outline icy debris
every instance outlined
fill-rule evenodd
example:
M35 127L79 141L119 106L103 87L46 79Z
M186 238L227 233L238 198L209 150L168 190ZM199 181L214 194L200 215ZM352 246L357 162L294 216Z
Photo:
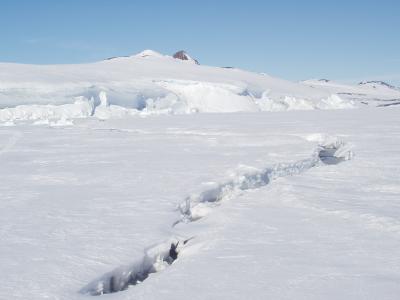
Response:
M281 111L296 110L335 109L348 109L356 107L353 101L344 100L337 95L332 95L329 97L318 100L314 100L298 98L289 96L285 96L278 99L271 98L268 96L268 92L264 92L260 98L255 98L255 102L259 105L260 109L264 111Z
M348 100L343 99L337 95L334 94L329 97L325 99L323 99L314 107L317 109L349 109L354 108L356 107L354 101Z
M77 97L74 103L61 105L22 105L11 108L0 109L0 123L19 123L30 122L38 124L63 121L79 118L86 118L92 115L94 108L94 102L83 97Z
M107 93L105 91L101 91L99 94L100 104L102 106L109 106L108 100L107 97Z
M11 108L0 109L0 123L28 123L45 124L78 118L86 118L92 116L100 119L119 118L129 115L180 114L200 113L204 112L211 113L244 112L271 111L329 109L354 108L352 101L346 101L335 95L321 99L313 99L299 98L292 96L274 96L270 89L264 91L242 84L234 84L187 80L178 80L174 79L164 80L157 80L147 82L141 82L138 86L126 88L117 85L113 89L102 86L91 86L77 95L62 99L69 104L21 105ZM41 97L48 97L42 94ZM50 104L52 99L48 99Z
M115 105L112 105L108 106L100 106L96 107L95 112L93 116L101 120L106 120L112 118L121 118L130 115L134 115L138 112L137 111L132 109L128 109L120 106Z
M50 121L49 124L51 127L58 127L67 126L71 126L73 125L73 121L71 120L67 120L69 119L61 118L63 119L52 121Z

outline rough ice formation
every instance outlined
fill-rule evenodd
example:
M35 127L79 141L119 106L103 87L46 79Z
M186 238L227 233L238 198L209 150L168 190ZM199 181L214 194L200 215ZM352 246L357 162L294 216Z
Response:
M188 222L195 221L203 217L216 205L223 200L231 198L244 191L261 187L267 185L273 180L282 177L290 176L299 174L321 164L337 164L344 161L352 159L354 155L351 146L343 141L335 137L326 137L321 142L310 158L290 163L281 163L271 167L267 167L263 169L254 169L251 171L233 176L233 178L225 182L208 184L210 187L197 194L193 194L189 196L178 206L181 213L181 219L174 224L175 225L181 222Z

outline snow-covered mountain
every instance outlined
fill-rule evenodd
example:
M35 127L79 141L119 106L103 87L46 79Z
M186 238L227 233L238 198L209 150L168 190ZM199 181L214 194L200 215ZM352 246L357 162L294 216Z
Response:
M233 68L229 69L199 65L185 52L178 52L174 57L161 54L151 50L147 50L132 56L111 58L99 62L73 65L30 65L7 63L0 63L0 122L14 123L23 121L48 122L93 116L100 118L133 114L144 114L208 112L269 111L303 109L326 109L349 108L354 106L352 102L341 98L325 88L317 88L272 77L265 74L259 74Z
M400 90L397 88L389 84L382 81L363 81L356 85L351 85L339 83L325 79L320 79L318 80L307 80L302 82L304 85L319 89L323 89L331 93L337 94L339 96L344 99L365 105L380 106L387 106L400 104Z
M237 300L248 299L344 300L363 299L398 300L400 293L400 205L400 139L399 105L389 108L315 110L372 105L394 105L399 92L396 88L377 82L365 82L353 87L325 80L296 83L233 68L222 68L199 65L189 59L175 58L148 50L132 56L111 58L91 64L42 66L0 63L0 267L3 285L0 291L0 300L86 300L90 299L125 300L176 300L199 299ZM263 112L272 110L293 110L273 113Z

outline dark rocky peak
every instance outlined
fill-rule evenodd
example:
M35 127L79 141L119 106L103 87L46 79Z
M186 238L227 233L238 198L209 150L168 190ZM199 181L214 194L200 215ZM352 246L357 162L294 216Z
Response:
M178 59L185 61L191 62L196 64L199 65L199 62L195 59L190 56L183 50L176 52L173 56L173 58Z

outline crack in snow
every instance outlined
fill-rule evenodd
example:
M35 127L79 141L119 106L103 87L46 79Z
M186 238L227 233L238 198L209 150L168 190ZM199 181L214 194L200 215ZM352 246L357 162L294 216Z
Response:
M152 274L163 270L174 262L177 258L181 249L190 239L182 240L176 239L172 239L168 241L157 245L146 250L142 258L131 265L118 268L108 273L104 274L101 278L97 279L81 289L80 293L96 296L123 291L127 289L130 286L136 285L144 281Z
M243 191L259 188L267 185L273 180L282 177L297 175L321 164L332 165L351 159L354 156L350 146L338 139L331 138L321 143L310 158L291 163L281 163L277 165L235 176L234 178L223 183L217 184L210 188L205 190L198 194L193 194L189 196L178 206L182 217L172 225L175 226L180 223L188 223L198 220L207 215L211 208L219 202L233 197Z
M235 176L233 179L216 185L197 194L191 195L184 200L179 206L181 218L172 225L174 226L181 223L189 223L198 220L207 215L209 211L221 201L231 198L241 192L262 187L267 185L273 180L278 178L300 174L312 168L322 164L327 165L337 164L353 158L354 154L349 146L341 140L332 137L321 142L310 158L290 163L281 163L277 165ZM123 291L146 280L151 274L159 272L171 265L177 260L180 252L185 244L193 238L185 239L181 239L174 237L169 240L144 251L144 255L141 259L130 265L118 268L104 275L90 283L80 290L81 293L95 296Z

